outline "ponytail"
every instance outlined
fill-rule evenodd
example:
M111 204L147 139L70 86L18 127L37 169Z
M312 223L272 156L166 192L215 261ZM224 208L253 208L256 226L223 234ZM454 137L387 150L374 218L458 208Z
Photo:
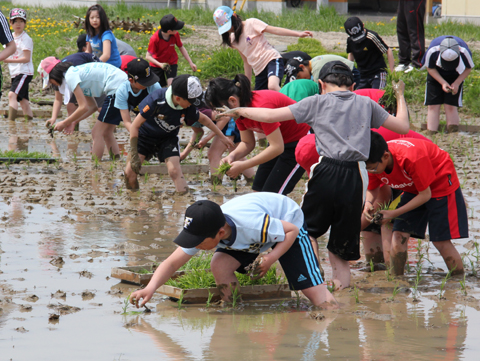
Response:
M243 32L243 26L242 19L236 14L235 14L231 17L232 25L232 26L234 30L234 43L238 44L239 40L240 37ZM231 40L230 37L230 32L225 32L227 33L222 34L222 45L226 45L230 47L232 46Z
M253 93L252 93L249 79L244 74L237 74L233 80L222 78L217 78L210 81L205 94L205 100L207 105L211 108L220 107L228 105L228 100L230 96L238 97L241 107L249 106L251 104Z

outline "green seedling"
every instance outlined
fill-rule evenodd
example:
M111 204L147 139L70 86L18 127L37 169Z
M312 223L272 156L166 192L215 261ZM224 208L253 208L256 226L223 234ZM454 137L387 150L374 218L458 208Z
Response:
M127 312L127 310L130 304L130 297L131 293L123 300L122 311L123 311L122 314L126 314Z
M327 284L327 288L332 294L335 290L335 284L332 282L331 284Z
M438 295L440 300L443 299L445 299L444 295L445 293L445 288L446 282L451 278L452 272L456 269L456 265L455 267L448 271L446 275L442 281L440 288L440 291Z
M400 289L398 286L400 284L397 282L393 290L392 295L389 299L390 301L394 301L396 295L399 293Z
M115 165L113 161L110 165L109 170L111 172L113 172L115 169Z
M391 273L392 268L388 267L387 268L385 272L386 280L389 282L394 280L394 278Z
M459 281L461 290L464 295L467 296L466 278L466 273L464 273L464 275L463 280L461 280Z
M92 159L94 163L94 168L98 168L100 164L100 160L99 159L95 154L94 156L93 154Z
M475 277L477 277L477 271L474 263L473 260L469 259L470 265L471 265L472 275Z
M77 158L77 153L73 153L73 159L74 163L77 163L78 159Z
M147 173L145 173L144 178L144 183L146 184L148 182L149 178L149 174Z
M184 301L184 294L183 289L182 291L179 298L177 302L177 307L180 311L182 309L182 305Z
M237 306L238 301L241 299L241 295L239 291L239 288L236 283L231 283L230 286L232 298L232 308L236 308ZM233 288L232 286L233 284Z
M300 307L300 302L301 298L300 297L300 293L296 290L294 290L294 292L296 296L296 308L299 309Z
M374 273L375 267L375 263L374 265L373 259L370 259L369 266L370 264L370 272L373 273Z
M400 72L394 72L388 71L386 81L385 92L381 99L380 99L378 103L383 106L386 110L392 114L397 114L397 100L393 86L392 81L398 83L400 80Z
M212 183L213 187L213 191L216 192L217 186L219 183L219 182L217 177L214 177Z
M363 303L359 300L359 290L355 284L354 288L354 292L355 302L357 304Z
M232 165L226 162L224 163L222 163L216 170L216 174L219 178L223 176L224 173L225 175L227 171L231 169ZM231 178L233 185L234 192L237 192L237 178Z
M208 298L206 304L206 308L209 308L211 305L211 301L214 295L209 289L208 292Z

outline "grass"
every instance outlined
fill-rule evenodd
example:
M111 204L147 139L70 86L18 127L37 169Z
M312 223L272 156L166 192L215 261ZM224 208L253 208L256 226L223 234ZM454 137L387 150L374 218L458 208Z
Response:
M53 157L49 154L39 152L17 151L9 150L11 151L0 151L0 158L13 158L11 159L21 158L36 159L47 158L49 159Z

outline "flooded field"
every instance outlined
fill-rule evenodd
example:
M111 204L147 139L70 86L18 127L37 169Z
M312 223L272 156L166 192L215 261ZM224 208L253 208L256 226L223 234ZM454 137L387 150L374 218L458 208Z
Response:
M230 180L213 189L206 174L186 176L192 193L184 196L175 195L173 184L168 176L152 175L139 177L141 191L132 193L125 189L122 177L125 158L115 163L107 161L96 164L90 160L90 122L82 122L80 134L69 137L57 134L54 140L50 139L41 121L15 123L2 120L0 124L0 150L15 149L46 152L60 158L61 162L48 165L44 163L0 164L0 360L132 360L149 359L172 360L314 360L327 359L360 360L475 360L480 350L477 337L480 331L480 291L478 279L480 252L478 247L480 198L479 137L471 134L437 135L435 141L453 155L468 206L470 239L453 241L463 256L467 272L466 277L457 276L445 281L444 262L434 247L425 242L410 239L408 272L405 277L393 277L384 271L371 273L359 271L367 266L364 261L352 262L354 282L353 287L334 293L342 308L336 311L316 311L309 308L308 302L293 295L291 299L243 303L235 309L201 305L179 305L158 294L149 303L152 313L138 313L130 306L125 310L124 301L137 286L123 284L110 276L112 267L131 266L163 261L175 248L172 241L182 227L184 210L195 200L208 198L221 203L232 197L250 191L240 180L238 192L234 194ZM125 129L118 129L116 135L123 150L128 137ZM205 153L196 152L188 161L204 162ZM303 182L291 194L299 202L303 191ZM330 268L326 258L323 265L329 280ZM326 257L325 240L320 240L320 247Z

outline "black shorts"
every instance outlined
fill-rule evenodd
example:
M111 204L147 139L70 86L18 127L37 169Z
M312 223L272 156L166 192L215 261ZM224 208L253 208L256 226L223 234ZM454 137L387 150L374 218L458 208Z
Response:
M110 95L105 98L102 108L98 117L98 120L104 123L115 125L119 125L122 120L120 110L114 107L115 99L115 95Z
M282 58L277 58L279 59L274 59L270 61L261 73L255 76L255 85L254 90L261 90L268 89L268 80L270 76L275 76L279 78L279 86L284 74L284 64Z
M295 156L295 149L298 141L285 144L283 153L267 162L259 165L253 182L252 189L256 191L272 192L286 195L290 193L301 178L305 171L297 162Z
M156 74L159 78L159 82L162 88L167 86L167 79L174 78L177 76L178 65L176 64L172 64L174 65L170 65L170 69L166 72L161 68L152 66L151 69L155 75Z
M324 281L321 275L317 258L315 254L307 233L304 226L302 227L295 241L287 252L280 257L279 261L286 276L291 290L302 290L322 284ZM246 274L245 267L251 264L258 256L258 254L236 250L217 248L216 252L226 253L238 261L241 265L236 271L239 273Z
M430 240L432 242L463 238L468 238L468 218L464 199L460 187L455 192L443 197L436 198L432 198L424 204L402 215L394 220L393 230L410 234L414 238L424 239L427 225L428 223ZM416 194L404 192L398 207L403 206L414 198Z
M302 207L310 236L317 238L325 234L331 226L329 242L327 246L328 250L344 260L356 260L360 258L360 252L359 248L362 210L364 200L364 193L368 184L368 175L366 171L364 162L340 161L320 156L319 163L312 166L311 176L307 184L306 192L303 197Z
M381 234L381 225L379 225L375 223L372 223L366 227L363 231L366 232L371 232L377 234ZM392 190L391 194L390 201L391 202L397 199L397 197L400 197L403 192L404 191L402 191L398 189L390 189ZM399 206L397 205L398 206L393 209L395 209ZM386 186L388 185L383 185Z
M383 71L381 71L376 74L368 77L362 76L360 74L360 79L358 84L357 89L364 89L368 88L375 89L381 89L385 88L386 84L386 82L387 72Z
M438 105L445 104L457 107L462 107L463 81L460 85L457 94L453 95L452 93L445 93L440 83L433 78L430 74L428 74L425 92L425 105ZM457 79L458 75L452 76L445 76L444 78L450 85Z
M21 74L11 79L11 86L10 91L15 93L16 95L17 93L17 101L20 101L24 99L29 100L29 84L31 81L33 77L32 75L27 75Z
M147 160L148 159L155 155L159 160L161 162L165 162L165 159L175 156L180 156L179 147L179 140L178 135L173 136L159 139L153 138L148 138L141 135L138 138L138 153L145 156Z

